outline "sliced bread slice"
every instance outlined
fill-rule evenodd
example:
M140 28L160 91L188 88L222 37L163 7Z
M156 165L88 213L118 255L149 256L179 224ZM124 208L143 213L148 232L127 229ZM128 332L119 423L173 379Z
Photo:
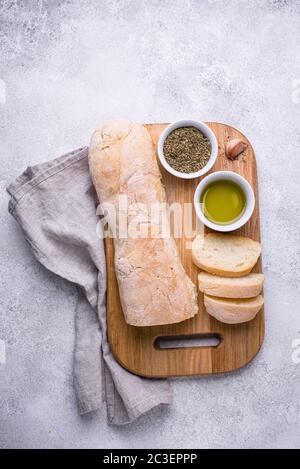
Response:
M249 238L225 234L210 233L206 235L198 235L194 240L192 246L192 258L194 263L203 270L209 273L227 277L240 277L248 274L256 263L261 253L261 244Z
M247 322L253 320L262 307L264 302L262 295L259 295L255 298L243 299L231 299L215 297L204 295L204 303L208 314L209 314L219 321L228 324L235 324Z
M203 271L198 276L198 282L199 290L207 295L228 298L252 298L257 296L262 290L264 279L264 275L260 273L251 273L246 276L239 278L235 278L223 277L207 273Z

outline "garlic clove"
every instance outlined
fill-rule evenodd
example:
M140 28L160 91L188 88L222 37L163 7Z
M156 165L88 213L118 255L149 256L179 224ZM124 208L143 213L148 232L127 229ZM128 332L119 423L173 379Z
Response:
M231 139L226 145L226 156L231 159L233 159L240 155L247 147L247 144L241 140L239 139Z

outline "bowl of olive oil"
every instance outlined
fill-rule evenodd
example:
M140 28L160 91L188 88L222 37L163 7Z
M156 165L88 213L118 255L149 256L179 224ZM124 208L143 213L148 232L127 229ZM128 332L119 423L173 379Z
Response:
M218 171L207 176L200 182L196 189L194 197L194 204L197 216L206 226L217 231L226 232L236 230L245 224L250 218L253 212L255 204L255 199L253 189L246 179L236 173L228 171Z

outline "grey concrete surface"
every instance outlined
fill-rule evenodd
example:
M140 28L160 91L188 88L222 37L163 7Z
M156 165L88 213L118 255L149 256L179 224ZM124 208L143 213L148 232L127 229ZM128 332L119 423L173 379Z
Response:
M299 165L300 79L299 41L300 37L300 4L298 0L232 1L221 0L43 1L0 0L0 39L1 43L0 74L0 186L0 269L0 352L6 346L6 364L0 356L0 448L90 448L174 447L181 448L252 448L300 447L300 268ZM264 266L265 272L266 336L263 348L257 358L243 370L226 376L173 380L174 402L170 408L156 409L129 426L119 428L107 426L105 411L84 417L78 417L72 385L72 353L74 337L75 288L44 270L33 258L17 225L7 212L6 185L30 164L41 162L88 143L91 132L103 119L115 116L127 117L144 122L165 122L185 117L226 122L241 129L252 142L256 151L258 163Z

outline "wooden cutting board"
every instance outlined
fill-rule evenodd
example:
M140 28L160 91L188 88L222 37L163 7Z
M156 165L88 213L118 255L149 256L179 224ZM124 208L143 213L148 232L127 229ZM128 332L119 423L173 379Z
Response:
M119 363L131 372L146 377L160 377L209 374L216 373L228 372L241 368L253 359L258 352L262 344L264 336L264 313L262 309L255 319L248 323L237 325L228 325L220 323L207 314L203 302L203 294L199 293L198 299L199 305L199 313L195 317L178 324L139 328L126 324L120 303L117 283L114 268L114 252L112 239L106 238L105 243L108 281L107 300L108 337L112 352ZM250 143L245 136L235 129L227 125L216 123L207 123L215 134L218 141L219 149L218 157L212 171L223 170L235 171L245 177L253 187L256 198L256 204L254 212L248 223L233 234L248 236L255 240L260 240L259 206L255 155ZM162 178L166 191L168 203L179 202L192 202L194 191L201 178L194 180L182 180L172 176L161 167ZM177 347L173 341L169 342L168 348L161 348L159 338L180 339L192 338L209 339L219 338L220 344L211 346L192 346ZM198 268L191 262L191 249L186 249L186 238L176 239L183 265L193 282L197 285ZM225 144L229 139L240 137L248 143L248 148L237 160L233 161L228 160L225 155ZM167 124L150 124L146 126L151 135L155 146L161 133ZM261 260L252 271L261 272Z

